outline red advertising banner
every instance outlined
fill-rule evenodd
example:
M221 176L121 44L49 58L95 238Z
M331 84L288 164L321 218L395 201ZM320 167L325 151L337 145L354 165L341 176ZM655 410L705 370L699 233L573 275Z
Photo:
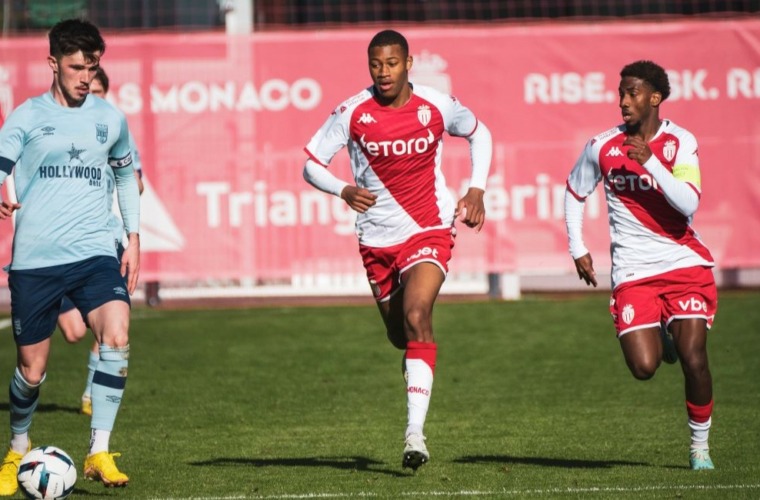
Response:
M374 30L328 32L268 33L234 37L218 34L107 35L108 48L101 62L111 78L110 100L125 112L139 148L147 183L142 201L143 279L166 281L205 280L287 281L303 275L362 273L351 211L341 200L316 191L302 180L303 147L338 103L370 84L365 51ZM693 132L700 143L703 196L694 224L723 268L760 267L760 91L760 20L540 26L493 26L404 29L415 61L410 80L452 93L492 129L494 156L486 202L488 222L482 234L460 229L451 271L465 273L518 271L522 273L572 272L563 219L564 181L587 139L621 122L616 96L620 68L631 61L650 58L668 69L673 92L660 113ZM45 37L0 40L0 108L5 116L25 99L48 90L51 80ZM606 210L600 188L587 202L584 235L600 270L609 266ZM467 141L452 137L446 141L443 168L451 188L459 193L468 185L469 157ZM12 230L7 221L0 224L0 261L9 262ZM330 168L343 178L349 176L348 156L341 151Z

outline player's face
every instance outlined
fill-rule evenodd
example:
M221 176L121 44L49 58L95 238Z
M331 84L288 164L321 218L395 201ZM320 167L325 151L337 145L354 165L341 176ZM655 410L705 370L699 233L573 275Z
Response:
M408 73L412 66L412 56L405 55L400 45L394 45L372 47L369 52L369 68L376 92L379 97L386 105L397 106L403 105L408 100L410 92L408 81Z
M656 107L659 103L661 98L659 92L655 92L650 85L643 80L633 77L626 77L621 80L619 88L619 106L621 110L623 120L628 128L636 128L640 126L642 122L647 122L656 110Z
M62 56L59 60L51 56L47 59L54 72L53 92L59 102L69 107L77 107L81 105L90 91L90 85L94 77L99 64L100 53L95 53L92 59L85 57L81 50L73 54Z
M90 93L99 97L105 99L106 93L104 87L99 79L96 78L91 81L89 88Z

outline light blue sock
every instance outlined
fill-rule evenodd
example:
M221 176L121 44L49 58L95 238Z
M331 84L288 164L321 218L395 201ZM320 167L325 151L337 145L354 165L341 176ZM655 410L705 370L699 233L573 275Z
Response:
M45 379L45 375L38 384L34 385L27 382L17 367L9 387L10 415L10 423L11 431L13 435L27 434L30 428L34 412L38 404L39 396L39 387Z
M122 398L127 378L127 373L129 354L129 346L117 348L101 345L99 349L100 357L94 374L91 395L93 412L90 428L99 430L112 431Z
M88 372L85 390L83 396L91 397L92 389L92 385L94 374L97 368L98 363L100 359L98 354L90 351L88 361Z

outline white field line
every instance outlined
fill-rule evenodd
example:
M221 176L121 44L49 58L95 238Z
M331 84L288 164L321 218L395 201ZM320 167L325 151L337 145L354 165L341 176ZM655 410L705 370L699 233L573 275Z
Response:
M4 319L0 319L0 330L10 327L12 322L10 318L6 318Z
M164 500L284 500L332 499L353 498L377 498L410 497L453 497L512 496L516 497L529 496L541 496L565 494L574 495L580 494L633 493L668 491L723 491L760 489L760 484L734 484L730 485L685 485L626 487L605 487L567 488L495 490L488 491L476 490L448 491L419 491L389 495L370 492L346 493L314 493L244 496L194 497L177 497Z

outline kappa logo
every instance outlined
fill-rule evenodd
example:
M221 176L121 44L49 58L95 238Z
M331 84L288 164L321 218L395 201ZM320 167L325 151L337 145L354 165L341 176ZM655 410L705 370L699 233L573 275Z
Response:
M359 123L363 124L378 123L370 113L362 113L361 117L356 121Z
M615 146L612 146L605 156L610 157L618 157L623 156L623 154L619 147Z
M703 312L707 313L707 305L705 301L701 301L693 297L685 300L679 300L678 304L682 311Z
M635 316L635 312L633 307L631 304L627 304L623 307L622 314L622 319L627 325L631 324Z

